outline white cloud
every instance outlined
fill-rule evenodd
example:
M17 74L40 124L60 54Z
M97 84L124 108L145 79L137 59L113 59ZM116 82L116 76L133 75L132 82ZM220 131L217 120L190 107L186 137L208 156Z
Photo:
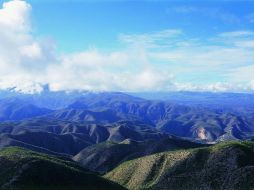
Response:
M43 40L39 41L32 36L32 29L30 19L31 6L24 1L16 0L4 3L3 7L0 11L0 38L1 42L0 47L0 88L14 88L19 91L32 93L33 92L42 90L41 85L48 84L52 90L73 90L77 89L84 90L111 90L132 91L143 90L160 89L166 86L170 82L172 75L168 72L154 67L149 61L145 51L140 51L124 50L105 53L95 49L82 51L71 54L57 55L54 50L54 45L47 41ZM144 36L144 38L149 38L153 41L157 41L162 37L175 35L179 31L167 30L161 32L155 33L151 36Z
M92 90L116 90L127 91L148 90L162 88L169 82L172 77L168 72L162 71L152 67L152 65L143 60L143 56L132 55L125 52L116 52L108 54L104 54L94 50L92 50L62 57L59 64L54 64L49 66L47 72L48 79L50 82L50 87L54 90L60 90L64 89L71 90L75 89Z
M55 45L50 41L43 39L35 39L32 33L32 28L30 20L31 6L24 1L18 0L5 2L0 12L0 89L13 88L20 91L29 93L40 92L42 89L41 85L48 84L52 90L102 90L125 91L178 90L221 91L226 91L234 89L241 89L239 84L245 84L243 89L254 89L253 84L245 81L254 81L249 66L253 64L254 57L253 46L254 37L252 31L237 31L220 34L213 39L209 39L204 42L202 40L189 38L181 30L171 29L142 34L121 34L118 39L125 47L121 50L105 53L97 49L91 49L71 54L58 55L55 50ZM200 79L198 76L207 74L214 74L214 77L218 77L218 81L202 85L197 85ZM220 82L221 77L229 81L224 83ZM193 73L197 75L193 78ZM180 78L182 82L177 82ZM246 76L241 78L241 75Z
M254 36L254 32L252 31L246 30L242 30L240 31L226 32L222 33L219 35L220 37L229 38L241 37L245 37Z
M244 82L248 83L250 81L254 81L254 65L247 65L249 66L244 66L230 69L228 73L227 74L231 79L232 81L237 82Z
M18 33L22 32L26 32L30 30L30 26L29 19L31 7L29 4L23 1L19 0L14 0L12 1L3 3L3 7L0 11L0 25L3 30L6 27L8 30L8 32L18 32Z
M220 82L221 81L227 81L228 84L232 82L235 84L239 82L242 83L243 81L236 77L231 74L234 70L239 70L240 68L254 66L254 31L234 31L220 34L212 38L206 40L202 39L193 41L189 40L188 46L180 45L175 44L174 48L162 49L159 51L154 51L149 53L149 57L155 60L159 60L170 67L176 77L181 79L185 78L185 82L189 79L193 79L194 73L197 77L191 82L195 83L199 83L200 80L204 80L207 82L212 79L214 81ZM237 73L240 75L246 76L246 75L250 76L245 82L246 85L248 80L254 80L254 75L249 73L248 69L242 70ZM202 75L207 75L207 78L198 78Z
M53 46L45 40L35 40L32 34L32 29L30 19L30 14L32 9L30 5L24 1L19 0L15 0L7 2L3 3L3 6L0 10L0 78L0 88L10 88L15 87L20 90L22 89L26 89L25 91L33 92L33 88L39 90L38 86L37 84L41 82L41 78L45 73L46 69L46 65L56 60L52 53ZM32 88L29 91L29 85Z
M180 36L183 34L181 30L173 29L167 29L169 30L164 30L150 33L140 34L120 34L119 36L119 40L124 43L135 47L138 48L145 48L143 49L150 48L154 48L166 46L170 45L176 39L174 38Z
M189 91L208 92L248 92L254 90L254 82L250 83L231 83L215 82L217 83L204 84L206 85L187 83L173 83L172 88L173 90L182 91Z
M29 58L32 58L37 59L42 57L42 53L41 48L39 45L40 44L34 43L32 44L26 45L22 47L20 47L20 51L21 55L25 56Z

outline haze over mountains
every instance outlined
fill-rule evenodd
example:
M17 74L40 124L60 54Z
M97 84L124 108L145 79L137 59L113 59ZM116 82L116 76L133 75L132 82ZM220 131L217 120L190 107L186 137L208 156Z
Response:
M53 158L68 160L81 168L76 170L85 170L96 173L95 178L100 175L121 185L113 187L116 183L108 182L113 184L112 188L120 189L127 188L131 190L136 189L189 189L198 189L203 188L218 189L218 184L227 179L227 183L222 186L226 189L240 189L244 187L243 178L236 176L237 171L250 178L253 164L250 160L254 159L253 148L253 143L214 145L210 144L235 140L254 140L254 117L253 94L215 93L191 93L183 92L155 93L154 97L148 94L137 94L114 92L51 92L46 90L40 94L24 94L10 91L0 92L0 148L3 152L3 157L0 150L0 159L6 160L5 154L10 150L11 158L17 154L22 154L27 149L46 154ZM45 187L43 170L40 165L34 165L32 161L23 165L23 160L17 159L16 164L23 168L31 168L32 173L39 166L37 175L42 177L30 183L40 187ZM11 183L4 180L0 186L10 189L14 187L33 186L22 179L32 174L23 175L23 169L19 169L18 174L21 186L16 183L16 179L10 178ZM83 184L81 174L77 174L77 183L82 185L78 189L94 189L88 184ZM205 182L219 172L225 172L212 183ZM233 164L231 177L226 169L229 164ZM186 181L194 171L195 174L190 182L179 185ZM12 146L26 148L17 150L7 149ZM215 157L221 165L222 169L213 162ZM56 179L65 179L65 176L57 174ZM252 180L248 180L246 188L252 186ZM106 189L107 180L101 189ZM224 161L226 155L233 155ZM34 157L28 157L27 160L34 160ZM203 176L200 182L198 182L199 176ZM245 160L243 165L238 161ZM59 185L54 184L52 189ZM237 182L233 183L234 178Z
M168 98L163 98L166 100L157 100L145 99L121 93L92 93L86 92L82 93L48 92L47 91L41 94L28 95L11 93L2 95L0 102L0 108L1 132L9 133L13 135L26 131L48 132L60 135L67 134L78 134L87 135L88 130L99 131L95 142L102 142L101 138L107 139L112 138L112 134L120 133L125 130L130 131L123 133L132 139L132 134L139 130L143 130L142 134L151 135L156 133L172 135L210 143L227 139L252 139L254 135L254 119L253 115L254 111L253 106L254 95L250 94L188 93L168 93ZM143 137L136 137L132 140L139 140ZM124 140L124 138L119 137L119 140ZM80 128L74 125L82 125ZM49 122L46 126L44 122ZM55 124L56 128L52 129Z
M254 190L254 0L202 0L29 0L0 0L0 190Z

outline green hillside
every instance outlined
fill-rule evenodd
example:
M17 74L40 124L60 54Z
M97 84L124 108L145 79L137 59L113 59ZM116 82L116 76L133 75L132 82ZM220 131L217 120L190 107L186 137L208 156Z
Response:
M141 142L133 141L128 139L120 143L109 142L105 142L90 146L84 149L72 159L80 163L83 167L96 172L103 174L113 169L117 166L125 161L131 160L137 158L149 155L156 153L175 150L180 149L185 149L199 147L203 145L197 143L186 141L180 139L174 138L163 138L159 140L153 140Z
M51 190L117 190L123 190L124 188L100 177L90 172L83 169L73 162L72 161L64 160L51 156L44 154L39 153L20 148L13 147L11 148L7 148L1 151L0 152L0 190L45 190L43 189Z
M148 156L125 162L104 176L132 190L166 190L175 189L179 190L200 189L245 189L253 189L254 185L254 143L248 142L227 142L204 148L199 148L187 150L169 151Z

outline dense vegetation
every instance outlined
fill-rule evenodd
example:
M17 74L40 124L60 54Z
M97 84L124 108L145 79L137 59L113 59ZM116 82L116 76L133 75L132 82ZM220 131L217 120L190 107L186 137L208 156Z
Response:
M164 138L156 140L144 141L141 142L133 141L129 139L125 140L120 143L108 142L104 142L90 146L84 149L72 159L78 162L84 167L97 172L102 173L102 174L111 170L121 163L130 160L144 156L149 155L160 152L177 150L180 149L185 149L203 146L205 146L200 144L176 138L170 137L172 138Z
M59 92L51 92L47 91L40 94L27 95L10 92L0 94L0 189L15 190L23 189L34 190L50 189L98 190L123 189L122 185L131 190L209 189L213 190L222 189L251 189L254 185L254 164L253 143L242 141L254 139L253 95L243 94L225 94L197 93L191 94L179 92L175 98L173 94L163 100L148 100L121 93ZM236 143L230 140L242 140ZM98 176L102 174L105 178Z
M254 184L254 143L250 142L227 142L204 148L200 148L185 150L170 151L156 154L140 158L125 162L112 171L105 175L105 177L125 186L130 189L145 190L143 189L155 190L186 189L252 189Z
M80 167L76 164L69 160L65 160L44 154L26 150L21 148L14 147L10 148L6 148L0 152L0 189L5 190L25 190L41 190L45 189L54 190L65 190L69 189L80 190L122 190L125 189L88 171Z

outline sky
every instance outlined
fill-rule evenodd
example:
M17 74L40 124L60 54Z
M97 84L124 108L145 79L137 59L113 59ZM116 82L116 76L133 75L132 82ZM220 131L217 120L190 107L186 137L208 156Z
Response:
M0 89L6 89L13 88L18 91L29 93L40 92L44 85L48 85L52 91L66 90L113 91L133 92L154 91L201 91L224 92L254 92L254 1L234 0L141 0L51 0L14 0L6 1L0 0Z

